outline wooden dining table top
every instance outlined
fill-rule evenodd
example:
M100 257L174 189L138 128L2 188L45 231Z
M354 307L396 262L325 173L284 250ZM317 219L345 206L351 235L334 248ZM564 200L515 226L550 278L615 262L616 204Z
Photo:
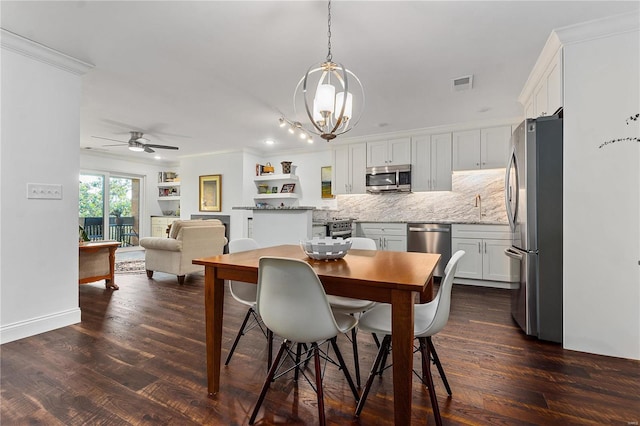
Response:
M193 260L194 264L213 266L223 266L225 271L233 270L240 274L255 275L254 279L250 279L246 282L257 282L257 272L260 256L271 256L303 260L312 266L320 278L331 278L335 280L357 281L360 286L364 286L420 292L424 287L431 277L432 273L440 258L438 254L350 249L344 258L333 260L316 260L309 258L299 245L281 245L243 252L213 256ZM221 275L222 279L231 279Z

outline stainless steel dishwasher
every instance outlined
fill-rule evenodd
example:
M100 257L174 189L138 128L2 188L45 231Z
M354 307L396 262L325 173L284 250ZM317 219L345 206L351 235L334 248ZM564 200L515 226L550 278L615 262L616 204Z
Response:
M451 257L451 224L419 223L408 223L408 230L407 251L412 252L437 253L441 255L441 259L434 272L434 276L443 277L445 267Z

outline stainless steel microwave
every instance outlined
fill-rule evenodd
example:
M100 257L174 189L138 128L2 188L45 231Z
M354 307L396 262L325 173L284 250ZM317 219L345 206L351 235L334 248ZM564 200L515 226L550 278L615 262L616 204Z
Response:
M399 165L397 166L391 166L369 167L366 170L366 190L370 193L395 192L411 192L411 165Z

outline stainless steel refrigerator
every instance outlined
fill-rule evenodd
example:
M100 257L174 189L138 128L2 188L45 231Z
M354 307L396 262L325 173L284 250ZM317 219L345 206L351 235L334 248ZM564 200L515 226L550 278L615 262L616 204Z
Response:
M512 136L512 152L506 172L505 185L505 199L508 218L514 235L511 247L505 251L506 255L520 261L520 275L519 286L513 290L511 300L511 312L513 317L526 334L554 342L562 342L563 329L562 304L563 290L562 286L563 242L562 231L563 209L563 119L557 114L552 116L526 120L517 127Z

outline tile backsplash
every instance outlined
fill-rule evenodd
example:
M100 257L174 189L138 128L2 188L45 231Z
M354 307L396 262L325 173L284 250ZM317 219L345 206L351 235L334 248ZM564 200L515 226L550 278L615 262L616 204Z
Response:
M322 221L335 217L350 217L360 221L395 221L418 222L439 221L493 223L507 223L506 209L504 203L504 168L478 171L454 172L452 179L452 191L427 192L348 195L337 195L337 209L314 211L314 219ZM481 206L476 207L476 195L480 195Z

